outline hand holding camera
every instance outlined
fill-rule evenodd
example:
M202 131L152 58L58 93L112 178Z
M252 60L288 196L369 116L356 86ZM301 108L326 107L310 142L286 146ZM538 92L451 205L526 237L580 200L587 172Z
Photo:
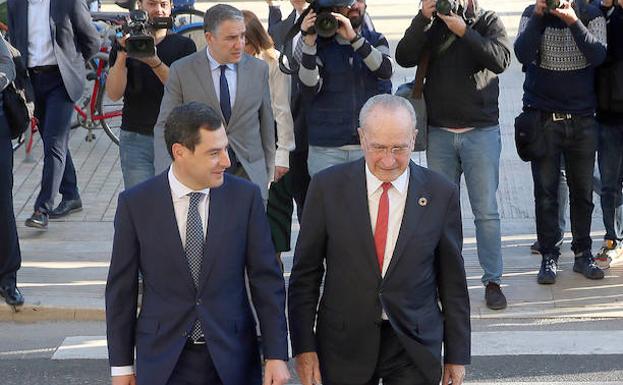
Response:
M558 17L569 26L575 23L578 19L574 9L571 5L571 2L567 0L547 0L552 3L551 7L558 3L554 8L549 8L550 7L549 3L548 5L549 13Z
M349 19L345 16L340 13L332 12L331 14L338 22L337 34L341 36L344 39L348 41L352 41L357 35L353 28L351 23Z
M434 15L436 11L436 6L437 0L423 0L422 3L421 9L422 15L426 18L430 20Z
M448 16L437 12L437 16L444 21L450 31L459 37L464 37L467 27L467 26L463 18L452 12Z
M317 16L313 9L310 9L308 14L304 18L302 22L300 27L304 42L309 46L315 45L317 37L317 34L314 27L316 22Z

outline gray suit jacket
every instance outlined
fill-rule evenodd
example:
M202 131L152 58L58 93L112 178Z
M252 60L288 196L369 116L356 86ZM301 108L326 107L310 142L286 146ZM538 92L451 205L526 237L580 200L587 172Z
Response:
M262 61L244 54L237 66L237 84L236 99L232 108L232 115L226 128L229 144L252 182L259 186L264 200L267 199L269 179L273 176L276 146L275 141L275 128L270 99L268 79L268 65ZM205 103L221 113L220 105L210 71L210 64L205 50L201 50L177 61L171 66L168 80L166 84L157 122L154 129L154 160L156 173L164 171L171 162L164 140L165 121L173 108L187 102L195 101Z
M89 12L83 0L50 0L50 29L54 48L54 52L65 87L72 101L77 101L83 95L86 77L84 60L88 60L99 51L100 43L99 35L92 24ZM28 1L22 0L8 0L8 24L10 32L10 41L21 53L24 63L27 67L29 60L28 43Z

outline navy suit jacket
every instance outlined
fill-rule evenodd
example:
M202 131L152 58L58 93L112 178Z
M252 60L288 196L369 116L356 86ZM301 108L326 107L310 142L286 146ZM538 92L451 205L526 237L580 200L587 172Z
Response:
M134 350L136 346L136 372L138 385L164 385L171 374L196 319L200 320L212 359L224 385L261 384L261 366L254 319L245 285L245 269L248 276L250 290L262 331L262 346L265 359L287 359L287 329L285 315L285 284L271 240L269 227L258 187L244 180L226 174L223 186L210 190L208 225L199 289L195 289L179 234L167 174L165 172L119 195L112 257L106 290L106 313L109 360L111 366L125 366L134 364ZM136 317L139 270L143 276L143 295L140 315Z
M84 0L50 0L50 27L51 35L54 46L54 52L65 87L71 100L75 102L83 96L86 77L84 60L88 60L98 52L100 47L100 38L91 21L91 17ZM29 62L28 41L28 10L29 2L25 0L8 0L8 24L10 32L10 41L21 53L24 63L27 67Z
M316 351L319 355L322 379L338 383L362 383L371 378L377 363L381 336L381 314L384 309L392 327L406 351L423 374L433 383L439 383L441 374L441 346L443 341L446 362L457 364L470 363L470 320L469 301L462 255L462 236L458 188L440 175L409 162L410 176L404 215L393 255L385 277L381 276L376 255L369 212L364 161L362 159L323 170L312 179L307 196L290 279L288 308L293 354ZM318 307L321 281L324 275L324 290Z

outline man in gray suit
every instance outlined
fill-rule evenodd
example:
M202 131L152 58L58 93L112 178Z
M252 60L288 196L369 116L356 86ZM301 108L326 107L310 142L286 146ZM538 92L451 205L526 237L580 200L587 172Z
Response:
M263 62L244 53L245 39L245 26L242 13L237 9L229 5L219 4L207 9L204 20L204 27L207 43L207 48L177 61L170 68L169 80L166 84L158 120L154 129L154 155L155 169L157 173L166 169L170 163L163 137L164 124L171 110L179 105L193 101L204 102L220 112L228 136L232 165L227 172L248 178L260 187L263 198L266 202L268 185L274 173L275 143L275 134L274 121L270 101L268 78L268 66Z
M34 90L35 102L35 115L39 121L39 129L44 145L44 162L40 191L36 199L32 216L26 220L26 226L46 230L49 218L58 218L83 209L78 189L76 173L68 147L70 124L75 102L83 95L86 77L84 61L89 59L100 49L99 36L93 25L85 2L81 0L8 0L8 22L11 42L21 53L24 64L28 67ZM60 191L62 199L57 208L53 208L55 197Z

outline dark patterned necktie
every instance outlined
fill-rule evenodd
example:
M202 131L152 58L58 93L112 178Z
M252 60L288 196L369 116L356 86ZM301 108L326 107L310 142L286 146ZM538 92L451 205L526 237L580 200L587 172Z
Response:
M186 238L185 251L187 260L193 280L196 290L199 285L199 279L204 247L204 234L202 221L199 212L199 204L204 195L203 193L194 192L189 194L190 201L187 218L186 229ZM204 336L198 319L194 324L190 338L195 341Z

